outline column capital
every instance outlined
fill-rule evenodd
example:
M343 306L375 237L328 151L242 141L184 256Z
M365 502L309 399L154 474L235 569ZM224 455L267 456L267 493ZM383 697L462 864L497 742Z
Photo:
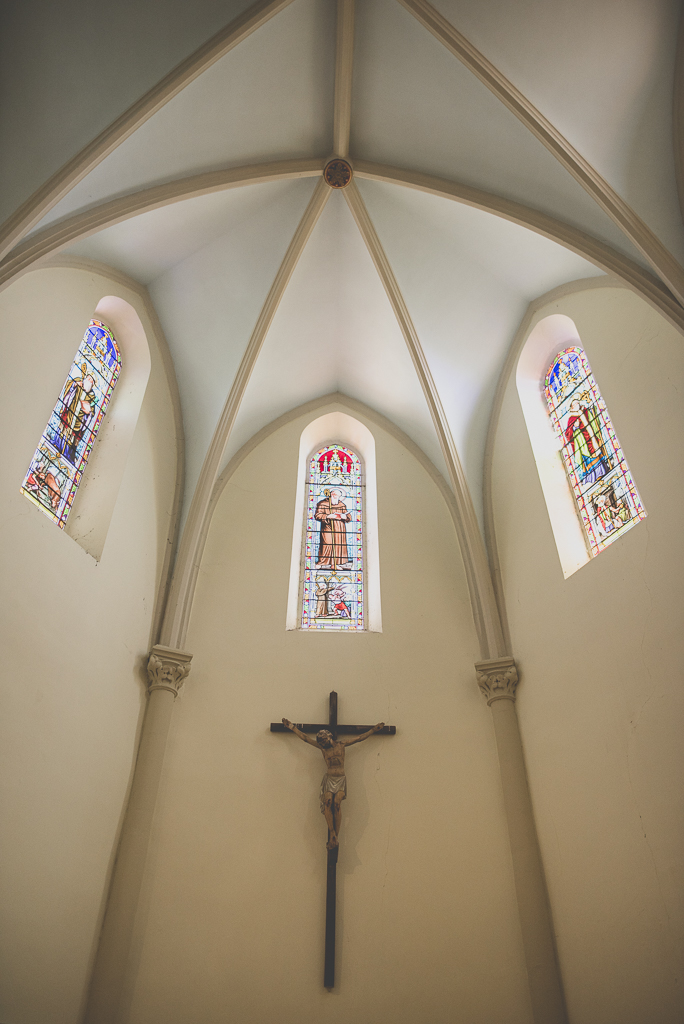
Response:
M150 653L147 666L148 678L148 692L157 689L165 689L177 696L190 670L190 664L193 657L190 653L156 644Z
M514 658L509 656L475 663L477 682L489 706L498 699L515 700L518 681L518 674Z

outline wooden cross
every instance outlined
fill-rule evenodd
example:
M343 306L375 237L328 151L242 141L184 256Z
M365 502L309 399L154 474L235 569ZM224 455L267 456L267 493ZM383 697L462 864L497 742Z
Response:
M336 869L339 847L335 846L327 851L327 873L324 986L329 989L334 988L335 966L335 931L336 909ZM327 724L295 723L297 729L302 733L313 734L326 729L332 733L334 741L340 735L348 735L361 734L374 728L373 726L363 725L340 725L337 720L337 693L333 690L329 696L329 720ZM286 732L290 731L283 722L270 724L270 732ZM396 735L396 726L385 726L375 735ZM330 842L330 831L328 831L328 842Z

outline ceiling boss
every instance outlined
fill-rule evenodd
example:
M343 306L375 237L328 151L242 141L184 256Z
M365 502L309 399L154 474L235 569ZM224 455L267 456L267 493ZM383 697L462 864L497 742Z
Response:
M351 165L345 160L341 158L334 158L327 163L324 169L323 175L326 182L331 188L342 189L349 185L352 179L353 173Z

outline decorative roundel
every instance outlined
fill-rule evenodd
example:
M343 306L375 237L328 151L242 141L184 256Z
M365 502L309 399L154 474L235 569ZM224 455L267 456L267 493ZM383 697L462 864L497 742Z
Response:
M324 178L327 184L332 188L343 189L351 182L353 172L351 166L346 160L340 158L336 158L328 162L324 170Z

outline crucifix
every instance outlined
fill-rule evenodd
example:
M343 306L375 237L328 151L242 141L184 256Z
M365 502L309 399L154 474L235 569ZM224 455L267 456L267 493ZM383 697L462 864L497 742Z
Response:
M337 693L333 690L329 696L329 724L295 724L284 718L281 723L270 723L271 732L291 731L301 739L319 749L326 763L326 773L321 781L320 798L321 810L328 825L325 948L324 985L327 989L334 988L335 960L336 872L339 848L339 835L341 820L341 803L346 798L347 788L344 767L346 746L368 739L372 734L396 735L396 727L380 723L376 726L358 725L339 725L337 719ZM341 735L350 739L338 739Z

